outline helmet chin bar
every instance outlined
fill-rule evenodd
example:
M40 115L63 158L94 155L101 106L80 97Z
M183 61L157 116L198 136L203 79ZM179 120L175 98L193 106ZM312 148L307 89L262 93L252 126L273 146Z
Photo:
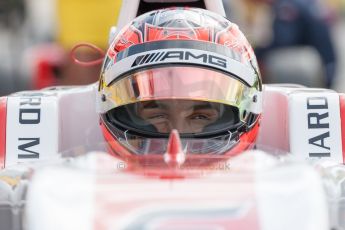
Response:
M167 150L165 154L164 155L164 160L167 165L172 167L177 168L183 164L185 162L186 158L186 152L183 150L180 137L178 131L175 129L173 129L170 134L169 139L167 146Z

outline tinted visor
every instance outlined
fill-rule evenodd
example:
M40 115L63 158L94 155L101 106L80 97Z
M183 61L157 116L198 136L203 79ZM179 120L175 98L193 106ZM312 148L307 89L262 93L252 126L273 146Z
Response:
M218 103L203 101L187 100L172 99L168 100L153 100L129 104L118 107L108 112L107 116L109 121L116 126L126 132L126 130L146 136L161 137L166 137L174 129L178 130L182 137L192 137L223 133L227 134L228 130L236 129L241 123L239 117L238 109L235 107Z

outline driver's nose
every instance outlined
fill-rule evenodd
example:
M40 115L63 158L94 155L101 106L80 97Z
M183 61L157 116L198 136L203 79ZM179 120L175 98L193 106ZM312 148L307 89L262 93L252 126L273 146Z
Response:
M189 124L185 118L181 117L173 119L171 119L171 126L169 131L170 133L173 129L177 129L179 133L189 133L194 132L191 128Z

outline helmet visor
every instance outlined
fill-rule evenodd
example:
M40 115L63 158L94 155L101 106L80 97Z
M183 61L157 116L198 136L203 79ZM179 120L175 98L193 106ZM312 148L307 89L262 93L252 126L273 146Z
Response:
M186 66L168 66L147 70L143 70L124 77L116 81L105 89L106 95L108 99L113 105L111 110L107 112L108 118L111 122L124 131L128 130L154 137L163 137L159 134L169 134L172 129L177 129L182 136L187 137L189 133L191 138L195 135L218 135L220 131L225 132L241 125L245 118L246 110L248 109L250 96L252 89L241 82L234 77L212 70L203 68Z
M135 72L112 83L108 86L104 86L104 91L107 97L113 104L114 108L119 106L142 101L154 100L173 99L198 100L225 104L237 107L244 106L243 102L251 92L251 88L235 78L234 76L230 76L214 70L197 67L185 66L168 66Z

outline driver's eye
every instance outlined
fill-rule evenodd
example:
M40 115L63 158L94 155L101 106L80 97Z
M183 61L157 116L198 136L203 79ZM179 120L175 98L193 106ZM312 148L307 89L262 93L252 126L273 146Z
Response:
M163 120L168 119L167 115L165 114L151 114L153 115L149 115L147 119L153 121L159 121Z
M159 115L153 115L148 118L150 119L154 119L161 118L165 118L165 115L161 114L157 114Z

